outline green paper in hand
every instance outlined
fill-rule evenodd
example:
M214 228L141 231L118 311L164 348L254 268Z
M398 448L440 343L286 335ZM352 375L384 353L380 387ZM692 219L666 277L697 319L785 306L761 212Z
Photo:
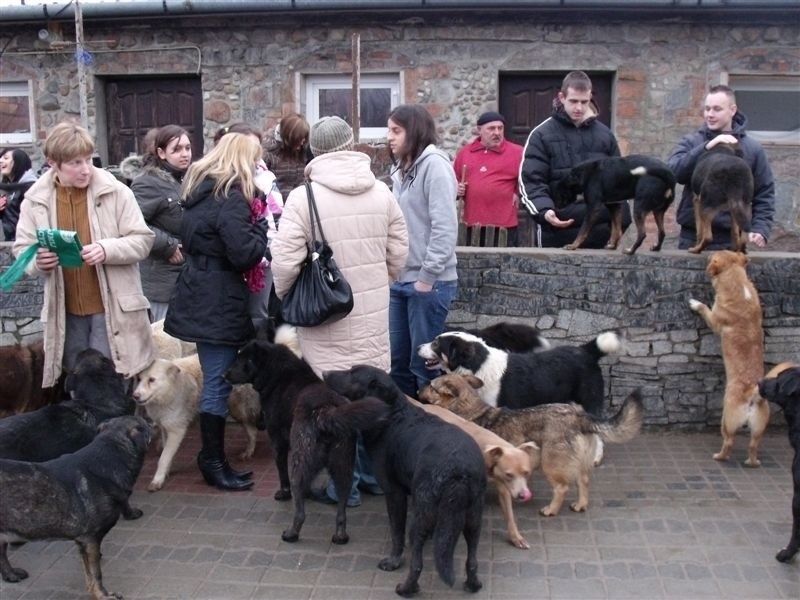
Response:
M63 230L42 228L37 230L37 237L39 246L50 250L59 256L59 266L66 268L73 268L83 266L83 261L81 254L82 245L78 237L77 232Z

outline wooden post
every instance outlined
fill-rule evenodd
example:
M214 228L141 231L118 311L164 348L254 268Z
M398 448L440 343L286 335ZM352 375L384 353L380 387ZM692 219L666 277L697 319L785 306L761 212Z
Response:
M359 144L360 138L360 33L353 33L351 42L352 64L352 126L354 137L354 142Z
M84 128L88 129L88 97L86 67L84 59L84 43L82 11L79 0L75 0L74 4L75 8L76 49L75 56L77 69L81 123Z

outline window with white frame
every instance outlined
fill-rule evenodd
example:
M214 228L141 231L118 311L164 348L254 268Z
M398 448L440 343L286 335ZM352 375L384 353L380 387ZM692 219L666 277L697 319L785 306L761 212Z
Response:
M399 104L400 92L400 74L361 74L360 79L360 140L386 138L388 116L392 109ZM305 110L308 121L312 124L323 116L339 116L352 125L352 75L305 75Z
M13 145L34 142L32 96L29 81L0 81L0 144L5 145L9 144Z
M737 107L747 118L747 133L759 141L780 144L800 144L800 76L781 76L741 75L729 74L728 85L735 91Z

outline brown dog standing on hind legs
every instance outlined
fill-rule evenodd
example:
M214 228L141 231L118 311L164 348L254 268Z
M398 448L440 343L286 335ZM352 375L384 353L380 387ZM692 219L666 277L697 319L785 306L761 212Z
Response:
M710 254L706 271L711 280L715 295L715 299L712 308L694 299L689 300L691 309L701 315L710 329L720 336L726 378L721 427L723 443L720 451L712 456L716 460L727 460L731 452L736 431L745 424L749 426L751 435L746 466L755 467L761 465L757 457L758 448L769 420L769 404L758 394L757 383L764 375L764 339L762 325L762 311L757 291L744 270L748 260L744 254L724 250Z

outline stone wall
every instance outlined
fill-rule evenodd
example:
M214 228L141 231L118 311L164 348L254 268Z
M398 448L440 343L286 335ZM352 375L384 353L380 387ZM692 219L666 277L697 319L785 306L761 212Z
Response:
M707 255L697 257L684 252L665 251L658 256L644 251L632 257L609 251L565 251L554 249L513 249L503 250L459 248L459 293L449 319L450 324L482 327L500 321L523 322L537 326L554 344L579 344L613 328L626 340L623 354L602 359L607 394L612 407L617 407L632 389L641 386L646 406L646 424L699 429L719 422L724 384L724 372L718 339L687 306L690 296L710 304L713 300L710 284L704 272ZM767 365L789 360L800 361L800 255L764 252L752 255L748 271L760 294L764 316ZM41 281L24 278L9 292L0 292L1 345L29 342L42 336L39 318L42 300ZM10 244L0 242L0 273L11 263Z
M301 20L284 15L225 18L184 17L144 22L120 19L110 23L88 20L84 24L86 44L95 61L89 66L89 115L92 129L104 121L103 83L110 77L171 74L200 75L202 83L207 146L220 125L245 120L268 130L287 112L303 110L303 76L310 74L346 74L351 72L351 33L361 34L361 73L400 72L402 102L423 102L435 116L444 147L452 156L473 134L473 123L483 110L496 108L501 74L580 69L615 73L612 123L624 153L642 153L665 158L681 136L701 125L701 103L709 85L725 81L729 74L783 75L800 73L800 28L796 21L704 24L680 21L637 21L581 20L575 12L543 20L521 13L514 21L486 12L476 16L454 11L447 16L416 15L401 19L385 19L379 13L331 16L307 14ZM18 25L4 52L0 70L2 80L32 79L39 141L28 149L41 164L41 143L47 130L64 117L78 118L78 80L71 48L56 50L37 40L38 25ZM765 147L777 181L777 238L785 231L800 233L800 157L795 146L770 145ZM71 23L60 23L64 40L75 39Z
M708 254L697 257L682 251L665 251L658 255L644 251L632 257L609 251L584 251L568 252L556 249L495 250L459 248L459 295L448 321L455 325L482 327L500 321L523 322L537 326L552 342L574 344L587 341L604 331L616 329L626 341L623 354L602 359L610 406L617 407L633 388L642 387L648 424L692 428L719 425L724 384L724 371L718 338L688 306L690 296L710 304L714 301L711 285L704 271ZM759 293L763 308L767 366L789 360L800 361L800 255L785 253L753 254L747 270Z

